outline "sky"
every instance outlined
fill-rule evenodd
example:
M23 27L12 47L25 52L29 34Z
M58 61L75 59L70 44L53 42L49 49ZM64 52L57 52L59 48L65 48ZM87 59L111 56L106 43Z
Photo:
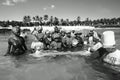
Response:
M30 15L32 17L37 15L42 16L46 14L48 14L50 16L55 16L59 18L67 19L67 18L71 20L75 20L77 16L80 16L81 18L81 20L85 20L87 18L94 19L105 18L109 18L120 17L120 0L0 0L0 20L13 20L22 21L24 15Z

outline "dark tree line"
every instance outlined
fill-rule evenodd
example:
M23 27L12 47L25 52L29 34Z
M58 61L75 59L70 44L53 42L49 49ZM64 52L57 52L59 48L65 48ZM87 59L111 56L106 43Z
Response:
M113 18L109 19L105 18L94 20L92 20L88 18L85 19L87 20L81 21L81 17L79 15L76 19L76 20L69 21L71 20L67 19L62 19L55 17L46 15L42 16L43 17L37 15L37 16L32 17L30 16L25 16L23 17L23 21L8 21L10 20L6 21L0 21L0 26L7 27L10 25L14 26L18 25L16 26L25 26L23 27L30 26L28 27L36 26L40 26L38 25L45 26L51 26L55 25L62 26L88 26L103 27L107 27L105 26L110 27L120 27L120 17L118 18Z

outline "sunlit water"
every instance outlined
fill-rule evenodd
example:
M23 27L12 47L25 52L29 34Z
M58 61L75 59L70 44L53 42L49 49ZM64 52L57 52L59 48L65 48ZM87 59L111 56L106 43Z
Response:
M0 80L119 80L119 76L118 73L108 69L102 65L99 61L95 60L91 60L91 59L79 56L58 56L53 58L49 57L41 58L33 58L29 56L21 56L16 58L14 57L4 57L3 54L1 54L0 59ZM1 52L5 52L5 49L3 49L7 46L6 42L5 42L0 43L4 46L1 47Z

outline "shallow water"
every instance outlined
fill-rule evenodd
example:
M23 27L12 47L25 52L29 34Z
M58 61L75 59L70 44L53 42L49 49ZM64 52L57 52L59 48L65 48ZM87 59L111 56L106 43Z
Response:
M86 63L85 59L83 57L69 56L59 56L56 58L45 58L41 60L40 60L33 58L26 58L28 59L21 57L22 58L17 58L17 60L13 58L11 59L9 56L6 60L4 57L2 60L4 59L4 62L1 62L0 65L0 80L110 80L108 76L106 74L93 69L92 66L92 64L88 63Z
M4 57L3 55L5 54L7 46L7 42L3 40L1 41L0 42L0 76L0 80L119 80L120 78L119 68L113 67L114 70L110 69L109 68L110 65L104 64L100 62L97 60L93 60L89 58L78 56L57 56L56 58L46 57L41 59L39 58L34 58L27 56L21 56L17 58L13 57ZM117 40L119 38L120 40L120 37L118 36L117 36ZM119 30L116 34L119 35ZM28 44L32 42L30 41L29 41ZM120 44L118 44L118 48L119 46ZM119 42L119 40L116 41Z
M116 79L113 78L115 73L114 74L104 67L99 62L95 60L91 60L91 59L79 56L58 56L53 58L49 57L42 58L35 58L28 56L20 56L16 58L17 57L4 57L2 54L0 57L0 80L119 80L118 75ZM5 43L4 44L5 46Z

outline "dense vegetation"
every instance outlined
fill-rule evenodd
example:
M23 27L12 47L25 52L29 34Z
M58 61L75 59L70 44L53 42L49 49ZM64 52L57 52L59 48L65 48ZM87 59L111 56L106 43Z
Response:
M88 26L103 27L120 27L120 17L118 18L113 18L109 19L105 18L102 19L92 20L88 18L85 19L87 20L81 21L81 17L79 15L76 19L76 20L71 21L68 19L60 19L56 17L50 16L50 17L47 15L45 15L41 17L39 16L30 17L32 16L25 16L23 17L23 21L8 21L10 20L6 21L0 21L0 26L7 27L10 25L14 26L18 25L19 26L30 26L28 27L41 25L44 26L51 26L55 25L62 26Z

